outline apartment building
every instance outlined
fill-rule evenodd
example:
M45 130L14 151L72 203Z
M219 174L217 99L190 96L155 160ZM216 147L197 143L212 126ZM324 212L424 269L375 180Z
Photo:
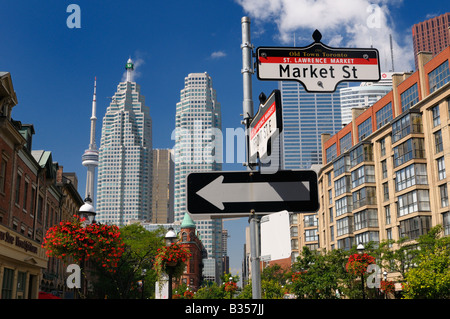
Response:
M323 165L318 174L320 208L317 214L318 218L317 246L329 250L337 248L348 249L355 244L407 237L412 240L427 232L430 228L438 224L443 224L446 236L450 234L450 209L448 197L448 184L450 180L450 73L449 68L450 46L434 57L431 53L418 53L418 69L415 73L393 74L392 90L368 109L352 109L352 121L333 136L322 134L322 159Z

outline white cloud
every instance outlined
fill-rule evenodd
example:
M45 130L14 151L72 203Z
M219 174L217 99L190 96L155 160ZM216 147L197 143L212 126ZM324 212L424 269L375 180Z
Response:
M222 58L226 56L226 53L223 51L216 51L212 53L210 57L214 59Z
M322 42L331 46L368 48L372 45L379 50L382 70L387 72L391 67L389 34L393 37L394 62L395 71L408 71L414 69L414 59L412 47L412 36L410 30L396 30L390 14L389 6L398 6L402 1L374 0L291 0L236 0L243 8L246 13L258 24L262 22L269 23L275 23L278 29L278 38L282 45L293 45L294 31L297 39L301 37L302 41L296 41L297 46L308 45L313 42L311 35L316 28L323 34Z

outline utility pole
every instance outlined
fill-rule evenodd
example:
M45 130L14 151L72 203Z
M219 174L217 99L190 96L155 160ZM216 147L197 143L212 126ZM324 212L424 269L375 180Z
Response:
M246 145L247 163L245 163L250 171L252 170L249 164L248 139L248 131L250 122L254 115L253 109L252 90L252 76L254 72L252 63L253 47L250 38L250 17L244 17L241 19L242 35L242 42L241 46L242 52L242 61L243 67L241 71L243 78L243 123L246 129ZM252 295L253 299L261 299L261 285L260 262L260 220L253 209L249 216L250 232L251 258L252 286Z

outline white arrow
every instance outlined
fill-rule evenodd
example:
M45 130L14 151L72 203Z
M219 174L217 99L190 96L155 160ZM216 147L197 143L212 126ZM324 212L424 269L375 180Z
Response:
M198 191L197 194L221 210L225 209L223 203L271 202L284 201L306 201L310 200L309 182L298 181L280 182L261 182L239 183L223 183L224 176L221 175Z

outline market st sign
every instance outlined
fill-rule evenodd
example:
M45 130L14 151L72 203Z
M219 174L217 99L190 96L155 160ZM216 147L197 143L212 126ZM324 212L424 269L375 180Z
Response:
M367 49L337 48L329 47L320 42L321 36L320 32L316 30L313 35L315 42L306 47L258 47L256 51L257 59L257 77L261 80L288 81L297 81L303 84L307 92L334 92L339 83L345 81L355 81L359 82L366 81L379 81L381 77L379 62L379 55L378 50L373 48Z

